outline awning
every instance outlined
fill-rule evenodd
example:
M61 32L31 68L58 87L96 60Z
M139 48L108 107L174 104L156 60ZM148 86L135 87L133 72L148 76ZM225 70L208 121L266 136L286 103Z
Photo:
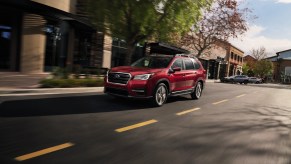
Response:
M157 42L159 43L149 43L148 45L150 48L150 53L154 53L170 55L181 54L187 54L190 52L184 49L180 48L170 45L169 45L165 43Z
M3 1L1 0L0 3L1 6L7 6L11 7L27 12L40 15L45 17L62 21L67 21L80 28L84 28L83 29L95 31L96 30L93 24L92 25L89 21L79 17L75 15L58 9L42 4L29 0L8 0Z

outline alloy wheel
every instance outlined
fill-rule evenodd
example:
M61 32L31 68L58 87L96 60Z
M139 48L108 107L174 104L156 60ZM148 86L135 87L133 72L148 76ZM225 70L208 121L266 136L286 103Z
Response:
M155 98L156 99L156 103L160 106L166 101L167 91L164 85L161 85L157 88Z

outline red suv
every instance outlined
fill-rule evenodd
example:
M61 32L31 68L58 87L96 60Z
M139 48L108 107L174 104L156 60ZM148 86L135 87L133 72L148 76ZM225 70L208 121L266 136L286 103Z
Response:
M183 55L178 55L174 56L168 55L153 55L142 58L135 62L130 66L125 66L115 67L109 70L105 78L104 92L114 96L137 98L150 98L154 106L162 106L166 101L169 96L175 96L187 94L191 95L192 99L198 99L202 96L202 91L205 85L206 72L198 59Z

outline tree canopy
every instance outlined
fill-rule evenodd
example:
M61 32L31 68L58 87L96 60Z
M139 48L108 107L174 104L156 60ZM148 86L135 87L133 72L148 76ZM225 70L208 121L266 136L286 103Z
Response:
M186 35L182 39L181 44L195 51L199 58L203 53L207 53L207 50L209 50L216 45L224 46L224 43L230 38L235 38L247 31L248 27L247 21L251 12L248 8L241 8L236 0L214 0L213 4L209 10L205 10L203 14L203 18L199 21L197 25L194 25Z
M125 60L126 65L130 64L132 53L136 44L147 39L150 40L171 42L172 36L181 35L189 30L192 25L197 23L201 16L202 11L212 4L212 0L160 0L92 0L88 0L88 11L92 20L96 25L97 29L114 37L125 40L127 44L127 54Z

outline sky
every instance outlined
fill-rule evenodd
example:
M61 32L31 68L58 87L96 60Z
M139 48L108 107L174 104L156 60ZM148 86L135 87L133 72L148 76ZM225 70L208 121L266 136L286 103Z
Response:
M247 32L243 35L236 39L231 39L230 42L232 44L245 52L245 55L248 55L252 49L257 49L262 46L266 48L268 56L273 56L277 54L275 53L284 50L291 49L291 0L238 0L241 4L241 6L246 6L252 10L252 14L256 16L257 18L253 20L248 21L249 28Z

